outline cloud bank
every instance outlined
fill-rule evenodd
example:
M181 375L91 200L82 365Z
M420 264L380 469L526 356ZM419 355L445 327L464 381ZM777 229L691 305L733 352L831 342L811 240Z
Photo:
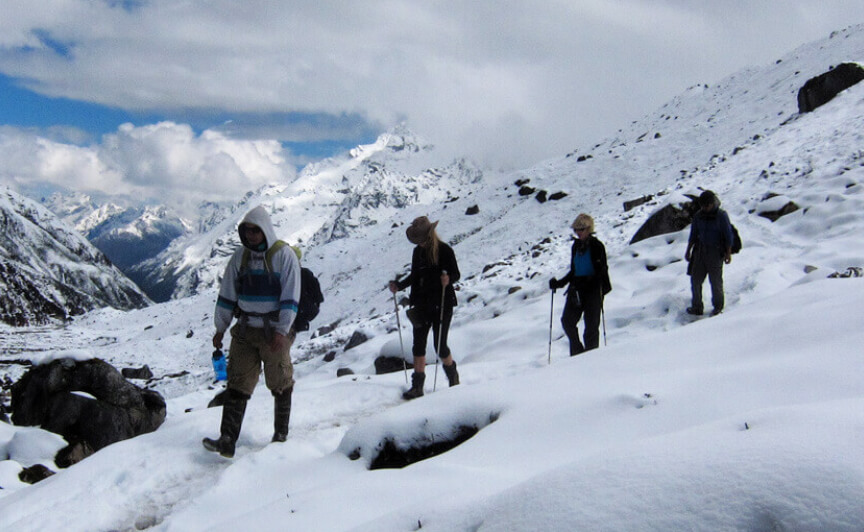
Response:
M43 95L73 99L137 112L179 116L192 112L247 116L245 124L195 135L180 122L121 128L91 148L77 148L44 141L4 139L4 144L27 143L28 152L41 154L43 160L25 162L19 174L51 180L79 176L81 184L109 184L125 189L177 186L187 193L200 186L229 191L289 173L288 154L279 152L273 140L315 139L365 128L334 126L342 116L365 122L367 130L403 122L447 151L499 166L525 166L587 146L661 105L672 96L697 83L712 83L743 67L769 62L799 45L864 20L864 4L857 0L749 2L738 0L693 3L682 0L615 0L470 2L395 0L370 2L235 0L188 1L160 0L92 1L10 0L0 4L0 71ZM292 113L338 119L289 124L272 118Z

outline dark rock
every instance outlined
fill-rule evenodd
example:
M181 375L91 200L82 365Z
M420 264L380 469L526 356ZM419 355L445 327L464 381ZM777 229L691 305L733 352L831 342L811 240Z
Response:
M835 272L829 275L828 274L828 278L859 278L864 277L864 268L860 267L848 267L845 271L841 272Z
M508 295L511 295L521 290L523 288L520 286L514 286L508 289Z
M165 421L166 405L161 395L154 391L140 388L126 380L121 373L108 363L98 359L79 361L66 358L31 368L12 388L12 420L15 425L38 426L63 436L72 446L79 443L96 451L113 443L155 430Z
M515 182L514 184L518 187L525 185L530 182L530 179L526 178L527 179L520 179L516 181Z
M128 379L140 379L145 380L153 378L153 374L148 365L145 365L140 368L124 368L120 371L124 377Z
M374 365L377 375L397 372L402 371L406 368L406 362L404 359L397 357L380 356L375 359Z
M95 453L95 451L91 445L85 441L77 441L79 442L74 442L60 450L55 457L55 462L59 468L66 468L77 463Z
M561 191L554 193L549 196L549 199L554 201L562 199L568 195L568 194L562 191Z
M333 350L324 355L323 360L326 362L331 362L335 360L336 354L337 354L335 350Z
M371 462L369 470L388 468L403 468L409 465L444 453L465 442L479 432L479 427L463 425L458 427L455 435L450 439L439 439L431 441L416 442L411 448L398 448L392 439L387 439L383 442L377 455Z
M535 199L539 202L544 204L547 200L547 191L543 190L541 190L536 194Z
M536 189L533 188L528 186L523 186L519 188L518 194L521 196L528 196L534 193Z
M623 204L624 211L626 212L634 208L644 204L652 200L655 197L652 195L646 195L641 197L634 200L626 201Z
M472 206L467 208L465 214L468 215L475 215L479 213L480 212L479 207L478 205L474 205Z
M671 204L667 205L653 214L640 228L633 237L629 243L632 244L648 238L664 234L680 231L688 226L699 208L695 198L690 198L694 201L687 202L678 206Z
M796 211L800 208L798 205L791 201L784 205L781 209L774 211L768 211L760 212L759 215L772 221L773 222L781 217Z
M844 63L829 71L807 81L798 93L798 105L800 113L809 112L830 101L839 93L864 79L864 68L854 63Z
M344 349L346 351L364 343L369 340L369 337L361 331L357 329L352 335Z
M19 474L19 479L23 482L29 484L34 484L55 474L56 473L47 467L41 464L36 464L30 467L24 469Z
M336 373L337 377L337 378L340 377L352 375L355 373L349 368L339 368Z

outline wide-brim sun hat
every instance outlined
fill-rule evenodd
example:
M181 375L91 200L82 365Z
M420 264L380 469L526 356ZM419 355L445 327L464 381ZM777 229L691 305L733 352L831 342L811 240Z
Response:
M417 245L422 244L429 240L432 233L438 225L438 221L432 222L425 216L421 216L414 219L411 224L406 230L406 235L409 241Z

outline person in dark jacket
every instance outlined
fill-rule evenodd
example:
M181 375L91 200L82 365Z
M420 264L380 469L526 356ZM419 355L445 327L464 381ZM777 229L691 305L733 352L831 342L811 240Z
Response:
M407 239L414 245L410 274L400 281L390 281L389 287L393 294L410 286L410 308L407 314L413 326L413 364L412 387L403 394L404 399L413 399L424 395L427 338L431 327L433 333L433 339L450 386L459 385L459 375L447 341L454 308L457 302L453 285L459 281L460 275L454 252L450 246L440 240L436 232L437 221L433 223L424 215L412 221L406 232Z
M609 277L605 247L600 240L596 238L593 218L587 214L583 213L578 215L572 225L576 238L571 249L570 272L560 280L553 277L549 282L550 289L555 290L569 285L565 306L561 319L562 326L570 342L570 357L599 346L599 331L604 296L612 290ZM578 321L584 317L584 344L579 340Z
M686 309L687 313L694 315L702 315L704 311L702 293L702 286L707 275L711 286L713 310L711 316L719 314L724 309L723 265L731 263L733 235L731 223L726 212L720 208L720 201L712 191L706 190L700 196L698 200L700 207L692 222L685 259L689 263L688 272L691 278L692 305Z

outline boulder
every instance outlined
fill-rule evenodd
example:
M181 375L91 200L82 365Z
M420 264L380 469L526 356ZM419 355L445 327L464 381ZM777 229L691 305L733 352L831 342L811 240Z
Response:
M357 329L352 335L345 347L343 351L347 351L355 347L364 343L369 340L369 337L363 332Z
M791 201L789 201L780 208L776 210L759 212L758 215L767 219L773 222L784 216L796 211L800 208L798 205Z
M629 211L636 207L640 206L654 199L654 195L645 195L641 197L633 200L626 201L622 204L625 212Z
M842 63L836 67L807 81L798 92L798 105L800 113L810 112L830 101L839 93L864 79L864 66L856 63Z
M154 376L150 367L146 364L140 368L124 368L120 371L124 377L128 379L135 379L148 380L153 378Z
M29 484L34 484L55 474L54 472L47 467L41 464L35 464L35 465L25 468L19 473L19 479L23 482Z
M118 370L106 362L98 359L81 361L65 358L31 368L12 388L11 406L13 423L17 425L36 426L63 436L70 444L69 448L86 449L91 453L113 443L155 430L165 421L166 404L161 395L154 391L140 388L126 380ZM80 460L89 453L64 453L74 455Z
M690 224L699 207L695 197L688 196L691 201L678 204L668 204L651 215L631 239L630 244L632 244L659 235L681 231Z
M405 370L406 366L406 362L403 358L381 355L375 359L374 363L376 375L391 373Z

